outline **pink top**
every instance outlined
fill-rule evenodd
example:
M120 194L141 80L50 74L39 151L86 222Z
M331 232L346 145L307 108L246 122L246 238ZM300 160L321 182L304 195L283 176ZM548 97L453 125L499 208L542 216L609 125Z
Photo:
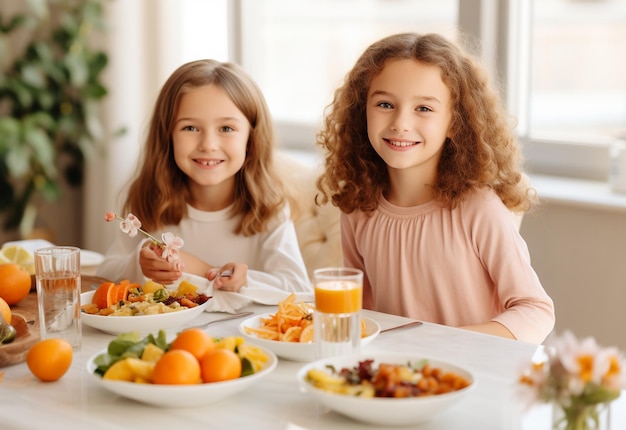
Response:
M397 207L382 198L377 210L369 217L358 211L341 216L342 242L345 265L364 270L364 308L452 326L480 324L490 321L501 323L519 340L541 344L553 328L555 321L553 302L543 288L531 265L528 249L513 220L512 214L492 190L476 192L454 210L443 208L436 200L416 207Z

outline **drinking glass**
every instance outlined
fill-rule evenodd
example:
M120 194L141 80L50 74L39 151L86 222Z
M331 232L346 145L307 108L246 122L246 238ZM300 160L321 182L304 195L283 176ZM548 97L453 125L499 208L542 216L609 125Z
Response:
M355 354L360 351L361 335L361 317L363 286L363 272L357 269L342 267L331 267L314 270L313 277L315 293L314 340L316 347L316 355L317 359L342 355Z
M76 247L61 246L36 249L34 253L36 283L41 339L52 338L62 338L68 341L75 350L80 348L82 335L80 299L81 285L80 262L80 249Z

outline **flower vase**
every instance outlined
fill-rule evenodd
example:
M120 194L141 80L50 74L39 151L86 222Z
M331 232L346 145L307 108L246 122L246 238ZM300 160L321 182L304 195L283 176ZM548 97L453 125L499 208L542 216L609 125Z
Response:
M610 423L610 402L605 403L593 404L581 404L574 403L567 407L559 404L555 403L553 407L553 430L611 430Z

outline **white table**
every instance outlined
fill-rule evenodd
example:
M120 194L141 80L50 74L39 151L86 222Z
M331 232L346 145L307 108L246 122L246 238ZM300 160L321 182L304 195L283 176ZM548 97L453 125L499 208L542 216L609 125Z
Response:
M0 430L23 429L157 429L172 428L195 429L340 430L373 428L328 411L316 405L312 399L297 387L296 374L303 363L280 360L275 371L244 392L214 404L196 408L170 409L148 406L115 395L99 387L86 372L87 359L106 346L113 337L84 326L82 348L75 355L71 368L61 380L53 383L40 383L33 377L24 363L0 369L5 373L0 386ZM426 323L422 326L381 334L362 351L388 351L420 354L425 357L453 362L470 370L476 376L476 387L470 395L435 420L411 428L419 429L538 430L551 428L548 408L539 408L525 415L516 396L516 380L521 370L539 348L534 345L433 324ZM237 327L241 320L233 320L209 326L208 332L216 337L238 334ZM383 329L410 321L405 318L365 310L365 315L378 321ZM615 403L613 429L626 429L626 417L615 413L617 409L626 410L626 399ZM205 313L193 322L215 319L224 315ZM276 307L252 306L257 313L274 312Z

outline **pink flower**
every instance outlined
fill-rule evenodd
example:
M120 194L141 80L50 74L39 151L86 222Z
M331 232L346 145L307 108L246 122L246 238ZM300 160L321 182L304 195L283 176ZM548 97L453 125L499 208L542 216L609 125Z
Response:
M162 257L170 262L180 260L180 254L179 249L185 244L182 238L176 236L169 232L167 232L162 234L162 240L164 244L162 248Z
M123 232L128 234L131 237L135 237L141 228L141 223L137 217L132 214L128 214L125 220L120 223L120 227Z
M184 244L183 239L169 232L163 233L161 241L156 238L141 228L141 221L134 215L129 213L125 219L112 212L107 212L105 215L105 221L110 222L116 219L120 220L120 229L131 237L135 237L139 233L141 233L152 241L154 245L158 246L160 250L159 254L169 262L172 262L180 260L180 249Z
M524 397L533 401L554 402L565 408L573 407L570 405L592 405L613 401L626 386L626 376L624 370L626 364L623 354L614 347L606 348L600 347L594 338L577 339L571 331L566 331L562 336L553 338L548 341L545 348L546 355L541 361L533 362L523 372L519 380L525 392Z

